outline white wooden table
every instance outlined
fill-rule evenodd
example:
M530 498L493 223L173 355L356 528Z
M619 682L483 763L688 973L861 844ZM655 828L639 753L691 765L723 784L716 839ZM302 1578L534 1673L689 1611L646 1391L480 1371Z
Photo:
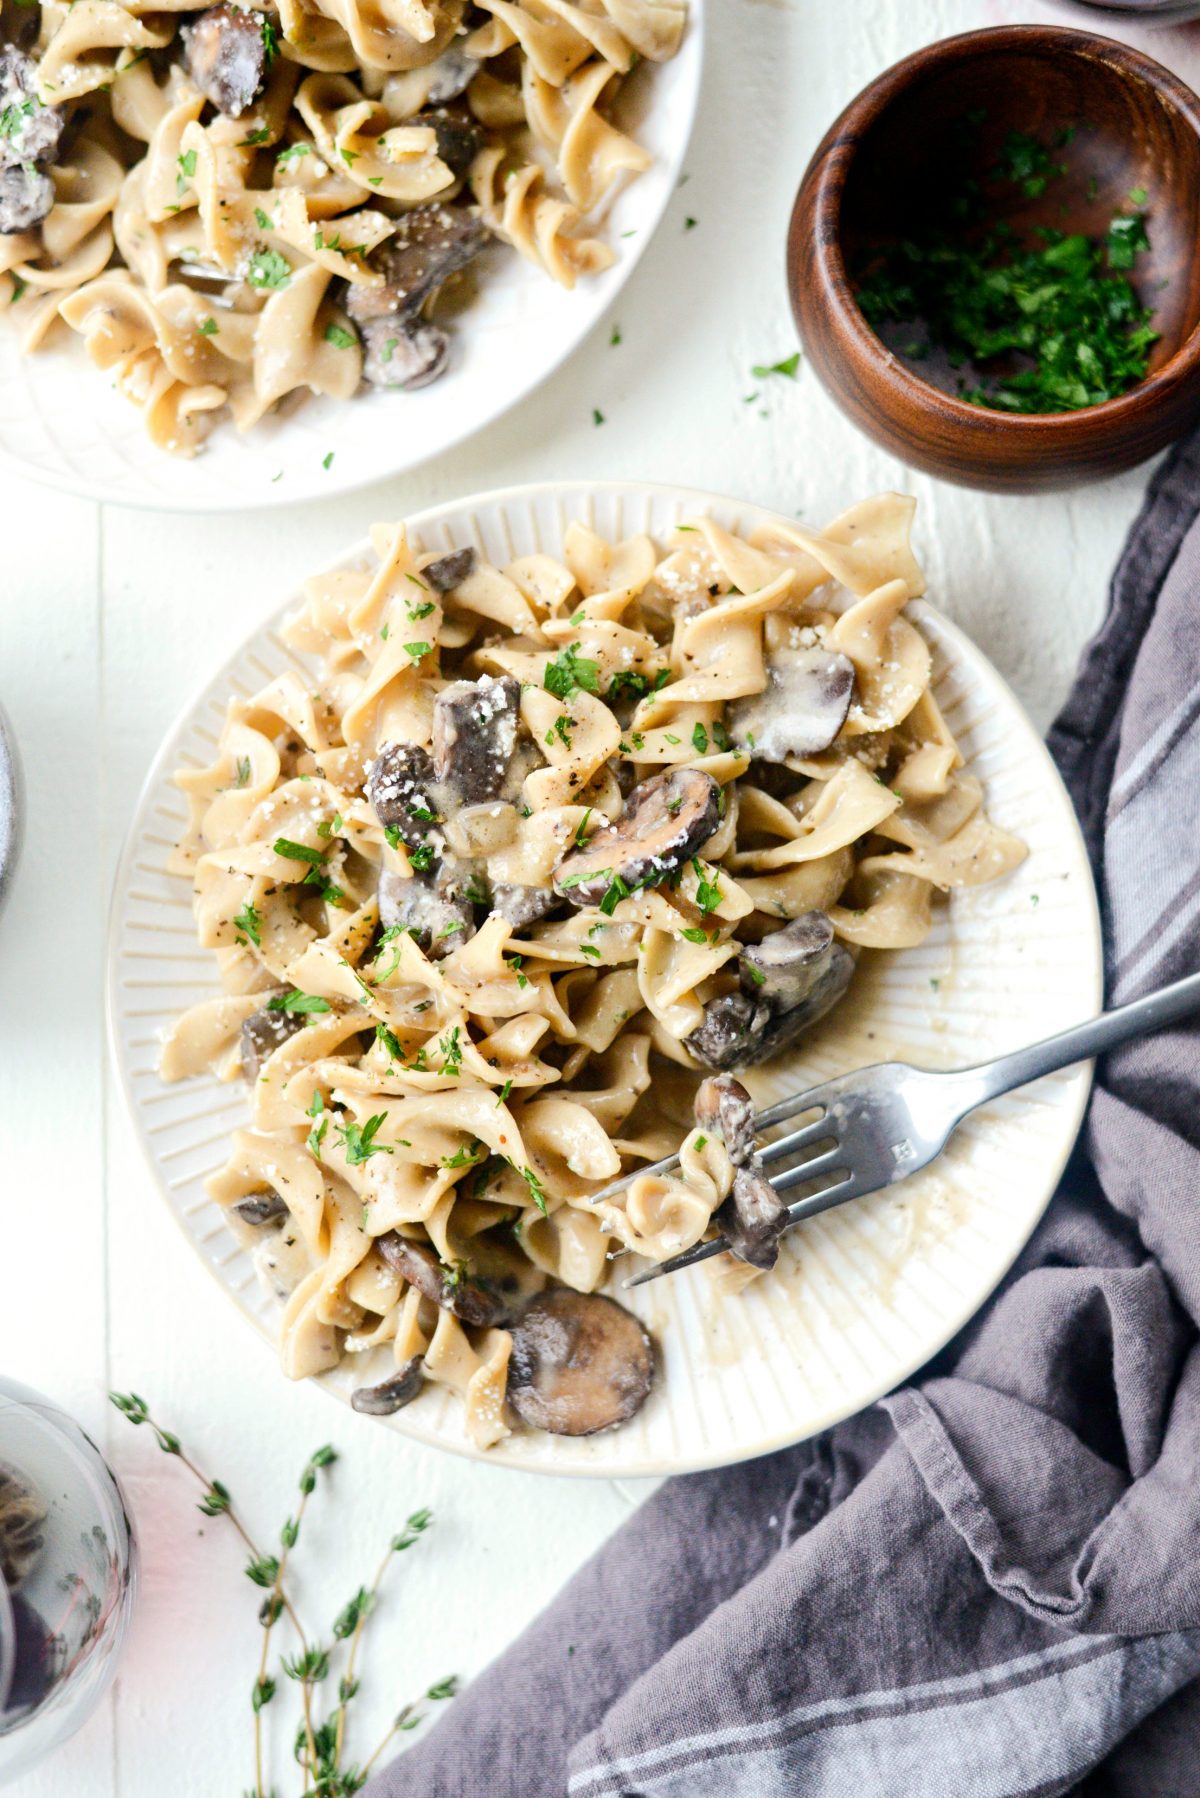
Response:
M623 342L610 348L607 322L562 372L485 436L405 479L327 504L223 522L100 508L9 479L0 491L5 563L0 599L0 697L14 721L27 779L27 830L20 871L0 925L0 1163L0 1369L57 1397L98 1437L123 1481L140 1539L141 1573L134 1626L114 1691L73 1743L21 1785L22 1798L227 1798L251 1784L249 1696L257 1648L254 1598L229 1527L199 1517L184 1471L106 1407L107 1387L136 1388L233 1492L264 1539L290 1509L305 1454L328 1439L343 1455L328 1493L315 1500L302 1563L322 1570L303 1590L318 1632L369 1571L386 1538L417 1505L433 1507L436 1529L400 1566L368 1660L369 1747L390 1707L451 1669L469 1677L502 1648L641 1499L637 1488L541 1479L429 1452L346 1412L314 1388L291 1385L189 1253L138 1158L108 1070L101 1003L106 917L117 852L148 760L183 700L268 606L376 520L494 485L549 476L647 476L733 492L819 524L859 496L892 485L919 495L919 542L934 598L982 644L1044 727L1064 694L1080 647L1101 618L1108 573L1145 484L1145 471L1064 497L986 498L915 476L855 435L804 370L798 382L751 380L750 366L789 355L795 344L782 275L782 242L792 196L807 158L833 115L876 72L921 43L974 25L1064 17L1048 5L984 0L712 0L710 56L687 182L614 313ZM1200 29L1129 35L1195 83L1200 75ZM296 1790L277 1716L280 1793Z

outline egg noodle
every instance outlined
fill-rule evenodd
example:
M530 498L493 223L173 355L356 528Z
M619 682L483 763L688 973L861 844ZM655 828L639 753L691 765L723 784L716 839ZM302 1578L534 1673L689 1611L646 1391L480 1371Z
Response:
M483 240L494 234L566 286L614 261L613 247L585 225L618 184L648 167L650 156L610 121L621 82L640 59L667 60L678 48L685 21L684 0L334 0L285 0L253 11L146 0L43 0L33 42L6 50L0 107L0 266L13 290L2 311L28 353L40 348L59 319L82 337L91 359L142 412L155 444L188 455L225 412L244 432L287 395L301 390L349 399L365 376L383 386L423 384L445 366L446 338L427 322L443 283L429 275L385 329L370 314L387 308L386 262L416 210L447 206Z
M552 1282L586 1293L601 1285L612 1248L661 1260L701 1240L734 1181L730 1152L718 1133L690 1127L692 1099L707 1067L740 1064L710 1029L739 1004L751 1061L794 1035L785 1012L762 1039L744 974L780 930L829 926L848 977L858 952L903 950L926 936L937 894L1002 876L1025 856L1023 844L991 823L930 689L931 650L904 610L924 585L908 541L914 502L887 494L855 506L818 535L779 520L738 536L703 516L666 534L607 543L578 521L564 531L560 555L533 554L496 568L468 547L445 556L414 552L403 525L374 528L375 566L317 576L283 635L296 664L249 699L232 699L215 761L179 772L191 819L169 865L192 880L198 941L214 952L225 994L189 1008L166 1036L161 1074L239 1076L251 1044L252 1118L209 1188L282 1301L281 1354L285 1373L299 1378L381 1345L463 1396L470 1436L485 1447L510 1431L505 1398L511 1331L459 1315L454 1289L468 1281L521 1296ZM409 1283L379 1243L418 1244L444 1284ZM618 1199L592 1204L602 1185L679 1149L678 1176L638 1176ZM825 737L824 747L796 753L803 732Z

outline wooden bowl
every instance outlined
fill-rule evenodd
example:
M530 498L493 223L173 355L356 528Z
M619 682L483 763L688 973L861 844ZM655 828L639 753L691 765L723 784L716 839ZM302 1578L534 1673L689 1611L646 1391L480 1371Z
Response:
M1019 491L1071 485L1133 467L1183 434L1200 412L1200 101L1186 85L1140 51L1086 32L1041 25L975 31L937 43L894 65L861 93L830 128L807 168L792 212L787 251L791 304L807 358L838 404L867 435L912 466L965 485ZM984 409L941 390L885 346L856 305L846 267L920 224L922 197L944 182L946 168L993 165L999 144L1013 129L1051 144L1060 128L1078 127L1063 158L1070 170L1034 199L1020 199L1003 214L1020 232L1048 224L1102 238L1115 212L1130 210L1130 191L1145 188L1149 250L1139 255L1130 276L1160 335L1145 378L1121 397L1079 411L1028 415ZM984 117L964 154L963 119L982 110Z

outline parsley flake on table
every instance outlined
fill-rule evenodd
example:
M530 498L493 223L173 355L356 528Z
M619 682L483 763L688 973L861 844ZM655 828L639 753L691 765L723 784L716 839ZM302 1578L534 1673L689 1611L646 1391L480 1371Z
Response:
M752 366L751 372L754 378L762 380L774 375L779 375L795 381L800 362L800 351L788 357L769 365L760 364ZM758 398L756 394L750 398Z
M593 408L592 418L594 426L600 426L606 423L606 418L599 408Z

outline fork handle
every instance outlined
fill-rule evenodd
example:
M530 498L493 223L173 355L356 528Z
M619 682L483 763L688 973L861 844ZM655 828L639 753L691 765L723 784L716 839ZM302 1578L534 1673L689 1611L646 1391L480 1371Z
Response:
M1195 973L1145 996L1049 1038L964 1072L960 1077L972 1092L968 1110L1044 1075L1098 1055L1140 1035L1148 1033L1200 1010L1200 973Z

